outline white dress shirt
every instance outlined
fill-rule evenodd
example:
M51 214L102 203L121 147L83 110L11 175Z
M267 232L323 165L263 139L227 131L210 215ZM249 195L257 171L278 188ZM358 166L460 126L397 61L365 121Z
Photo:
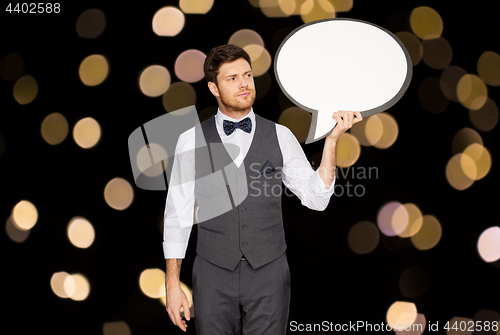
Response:
M171 179L168 191L164 216L164 235L163 246L165 259L172 258L181 259L185 257L188 242L194 220L194 198L195 170L194 166L195 128L192 128L180 135L176 148ZM331 186L327 189L317 170L313 170L296 138L288 128L280 124L276 124L277 137L283 158L282 178L283 184L299 198L304 206L314 210L324 210L327 206L334 189L335 179ZM215 116L216 127L222 143L237 145L240 149L238 156L233 158L236 165L240 166L250 147L256 129L255 114L252 109L244 118L249 117L252 121L252 128L249 134L238 128L229 135L224 134L223 121L227 120L235 122L241 121L227 116L218 111ZM181 153L189 153L181 159L177 159ZM188 182L175 182L181 180Z

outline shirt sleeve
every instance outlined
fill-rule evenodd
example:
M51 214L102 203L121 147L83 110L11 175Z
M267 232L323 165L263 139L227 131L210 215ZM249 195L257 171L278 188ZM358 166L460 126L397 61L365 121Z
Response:
M194 204L195 200L194 193L195 180L194 149L194 128L193 128L180 135L176 148L170 180L168 180L169 185L164 215L163 248L165 259L184 259L194 219Z
M310 209L322 211L326 208L334 191L335 178L329 188L326 187L317 170L313 170L310 163L307 159L298 141L291 131L286 127L277 123L276 125L278 140L283 157L283 183L289 189L300 199L302 204Z

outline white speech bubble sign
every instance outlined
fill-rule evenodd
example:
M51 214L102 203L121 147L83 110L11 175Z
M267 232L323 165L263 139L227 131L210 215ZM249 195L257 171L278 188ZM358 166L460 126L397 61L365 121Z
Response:
M277 81L285 95L297 106L312 113L311 126L305 144L314 142L328 136L337 123L332 117L333 113L340 110L360 111L363 117L382 112L393 106L404 94L410 83L412 75L412 65L410 56L403 44L393 33L372 23L354 19L336 18L315 21L302 25L290 33L283 41L277 51L274 64Z

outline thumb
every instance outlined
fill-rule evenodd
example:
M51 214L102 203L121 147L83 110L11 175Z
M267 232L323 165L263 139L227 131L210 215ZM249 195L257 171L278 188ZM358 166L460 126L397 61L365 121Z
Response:
M185 298L182 303L182 307L184 308L184 315L187 320L190 320L190 313L189 304L187 300Z

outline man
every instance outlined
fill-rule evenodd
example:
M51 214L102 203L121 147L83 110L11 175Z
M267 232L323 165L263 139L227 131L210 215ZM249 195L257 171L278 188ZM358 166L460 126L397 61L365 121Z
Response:
M339 136L362 118L359 112L340 112L332 114L338 123L330 135L326 137L321 163L317 171L313 170L297 140L288 128L265 119L254 113L252 107L256 94L249 55L244 50L233 45L223 45L213 49L205 60L204 69L209 89L218 101L219 108L216 115L201 123L201 131L191 129L181 135L178 141L172 176L189 181L169 188L165 211L164 250L166 261L166 308L171 321L185 332L190 316L188 302L179 284L180 271L192 225L194 197L199 205L197 254L193 268L193 294L196 332L201 335L228 334L276 335L286 333L290 295L290 281L281 213L281 193L269 192L274 186L284 184L299 197L303 205L315 210L325 210L333 191L336 160L336 146ZM231 200L231 205L213 215L206 215L218 203L212 199L221 195ZM217 152L211 144L237 145L240 151L232 156ZM218 171L225 186L219 189L213 184L203 184L204 176L216 175ZM207 150L193 150L200 139L205 141ZM179 316L182 307L186 321ZM188 153L182 160L181 153Z

